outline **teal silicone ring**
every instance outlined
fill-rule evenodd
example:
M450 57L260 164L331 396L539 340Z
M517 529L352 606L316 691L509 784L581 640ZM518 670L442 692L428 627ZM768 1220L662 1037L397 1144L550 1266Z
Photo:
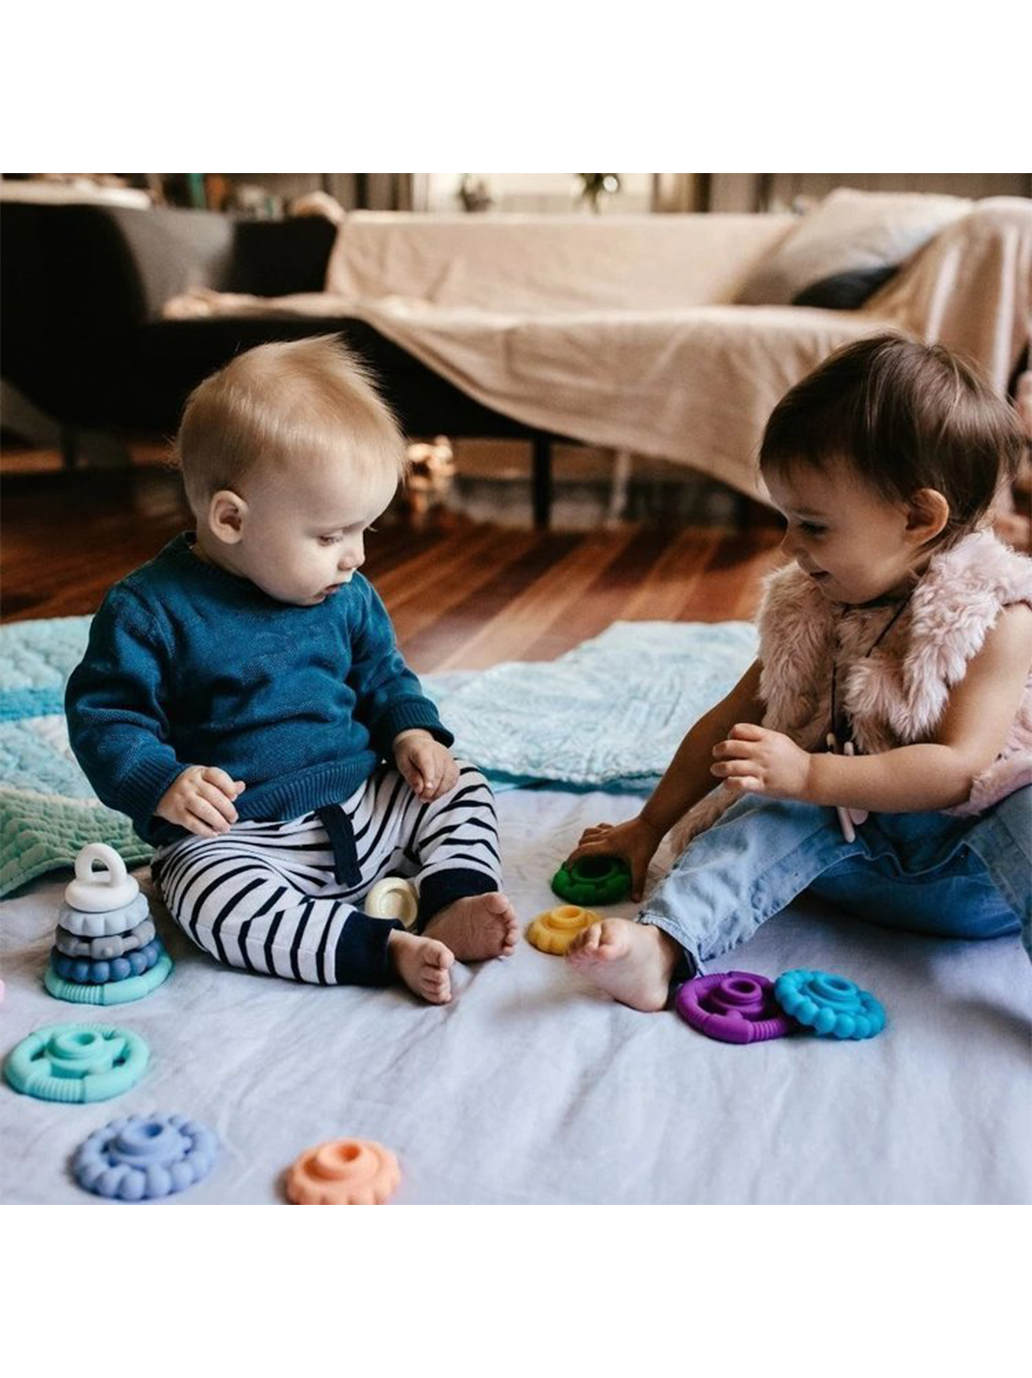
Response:
M49 964L44 975L44 985L49 994L58 999L81 1004L108 1006L131 1002L143 998L163 983L172 972L174 964L166 951L154 966L139 976L127 978L121 981L89 985L60 978Z
M116 1027L97 1024L61 1024L43 1028L29 1035L13 1049L5 1064L5 1078L16 1091L39 1099L67 1103L90 1103L113 1098L133 1086L144 1073L149 1059L149 1047L139 1035Z

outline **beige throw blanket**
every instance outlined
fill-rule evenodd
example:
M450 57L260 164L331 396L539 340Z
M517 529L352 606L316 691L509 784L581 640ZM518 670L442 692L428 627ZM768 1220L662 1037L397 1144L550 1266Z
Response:
M684 463L747 494L760 496L755 454L766 417L783 392L841 344L892 327L964 350L976 359L1002 391L1028 335L1032 282L1032 209L1027 201L987 200L940 233L863 310L853 311L733 305L736 293L757 264L792 228L788 216L504 217L349 216L342 226L329 264L326 292L270 299L198 291L167 303L166 317L212 314L353 317L364 321L484 405L545 431Z

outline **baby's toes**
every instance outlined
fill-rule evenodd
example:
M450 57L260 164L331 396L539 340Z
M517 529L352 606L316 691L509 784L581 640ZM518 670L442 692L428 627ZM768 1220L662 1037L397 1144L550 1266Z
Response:
M512 905L507 896L501 892L496 891L483 894L482 901L484 910L499 919L512 912Z
M432 967L425 970L420 982L420 990L424 997L431 1003L447 1003L451 996L450 972L446 969Z
M454 954L445 944L433 939L426 953L425 961L428 968L436 969L447 975L448 970L453 964L455 960Z
M578 933L572 941L567 951L568 958L574 961L592 956L598 950L601 934L601 923L595 923Z

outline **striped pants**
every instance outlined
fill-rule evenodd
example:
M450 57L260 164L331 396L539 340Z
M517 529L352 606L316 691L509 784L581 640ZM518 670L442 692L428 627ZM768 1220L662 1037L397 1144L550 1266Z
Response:
M217 838L186 837L156 852L151 874L172 917L192 941L223 964L314 984L384 985L391 979L387 948L390 931L402 926L397 920L369 918L357 906L374 883L387 874L410 878L419 896L418 930L453 899L499 889L501 873L496 817L491 789L477 768L461 762L456 787L431 803L421 803L395 768L382 765L347 801L286 822L241 821Z

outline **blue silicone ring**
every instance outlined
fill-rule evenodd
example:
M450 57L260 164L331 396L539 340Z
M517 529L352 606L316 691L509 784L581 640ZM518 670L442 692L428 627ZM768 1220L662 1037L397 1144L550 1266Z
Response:
M141 976L157 963L164 950L160 940L156 938L142 947L109 960L92 960L67 956L54 947L51 952L50 963L54 972L63 979L82 984L99 984L122 981L135 976Z
M214 1165L218 1151L218 1139L209 1128L178 1114L165 1116L153 1114L148 1116L135 1115L114 1120L90 1135L78 1149L73 1160L73 1173L81 1186L97 1195L129 1201L159 1198L181 1191L204 1178Z
M775 996L784 1012L820 1035L840 1039L860 1040L875 1036L885 1027L886 1019L884 1009L875 997L844 977L820 971L795 969L782 974L775 983Z

